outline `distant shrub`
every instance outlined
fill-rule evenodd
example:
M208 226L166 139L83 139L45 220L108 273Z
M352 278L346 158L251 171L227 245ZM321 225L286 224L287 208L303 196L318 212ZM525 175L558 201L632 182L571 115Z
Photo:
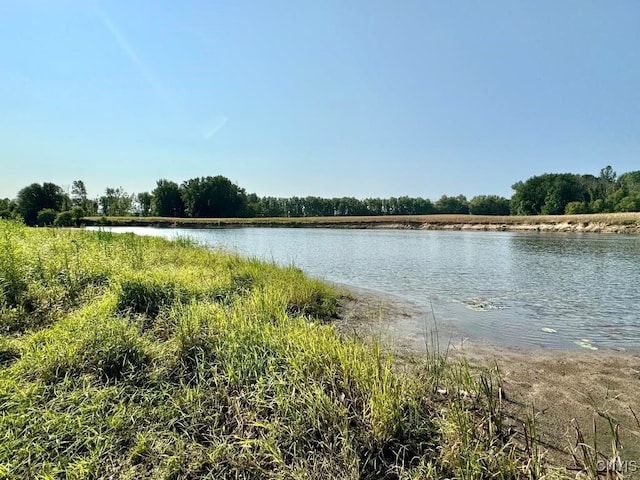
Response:
M565 210L565 214L569 215L580 214L585 214L589 213L589 209L588 204L584 202L574 201L575 202L570 202L566 205Z
M86 212L82 207L78 206L75 206L71 211L75 225L79 225L82 218L86 216Z
M39 211L37 215L37 225L42 226L49 226L53 224L56 218L57 214L55 210L48 208Z
M69 227L74 225L75 223L72 212L68 211L64 211L59 213L55 218L54 225L58 227Z
M597 199L592 202L590 202L589 207L589 211L592 213L602 213L607 211L605 201L602 199Z
M480 195L482 196L477 196L471 199L469 203L469 213L475 215L510 215L510 203L508 199L495 195Z
M444 194L439 200L434 203L435 207L438 213L445 214L469 214L469 205L467 200L464 195L459 195L455 197L451 197Z
M618 203L615 207L615 212L640 212L640 194L635 195L630 195L623 198Z

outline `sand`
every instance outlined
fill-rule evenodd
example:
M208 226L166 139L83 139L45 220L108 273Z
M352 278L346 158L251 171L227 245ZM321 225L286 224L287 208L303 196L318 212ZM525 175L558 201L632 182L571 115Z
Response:
M360 229L399 229L454 230L509 231L636 234L640 234L640 212L570 215L506 216L443 214L421 215L348 216L314 217L291 217L217 218L119 217L86 217L81 221L88 226L112 225L117 226L142 226L178 228L209 228L241 226L250 227L308 227Z
M459 356L465 356L475 369L495 369L500 376L505 397L503 404L504 410L516 430L522 432L522 424L534 411L537 431L548 462L571 469L576 466L572 453L577 451L577 427L584 434L586 444L593 445L594 430L599 450L610 453L612 436L608 416L617 423L620 441L619 456L626 468L627 478L640 478L640 350L623 352L602 350L592 351L583 349L509 348L462 338L452 325L437 325L441 351L447 350L452 361ZM366 341L376 338L394 352L399 361L410 358L413 363L426 354L425 339L434 331L430 313L403 299L366 290L348 287L342 300L342 314L336 325L341 332L356 335Z

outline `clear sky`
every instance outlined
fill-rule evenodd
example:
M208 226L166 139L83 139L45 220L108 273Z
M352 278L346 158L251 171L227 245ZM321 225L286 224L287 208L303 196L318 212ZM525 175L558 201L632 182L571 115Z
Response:
M225 175L251 193L276 196L423 196L495 194L511 197L511 184L545 172L597 173L609 163L620 173L640 169L640 0L476 0L251 0L0 0L0 197L14 197L20 188L34 182L52 181L68 189L74 179L83 179L92 197L119 185L130 193L152 190L160 177L180 182L198 176Z

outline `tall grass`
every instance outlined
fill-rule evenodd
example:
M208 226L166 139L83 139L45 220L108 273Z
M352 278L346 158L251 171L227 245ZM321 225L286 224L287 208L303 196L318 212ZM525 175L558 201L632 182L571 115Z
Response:
M346 478L426 479L431 478L539 478L546 472L530 469L530 459L518 451L501 422L499 382L488 373L477 376L466 362L450 364L435 350L431 360L415 371L401 372L378 344L369 345L337 334L329 321L339 313L337 293L319 281L306 278L296 267L281 268L254 260L208 251L185 241L171 243L162 239L97 232L32 229L4 221L0 222L0 327L0 478L289 478L293 479Z

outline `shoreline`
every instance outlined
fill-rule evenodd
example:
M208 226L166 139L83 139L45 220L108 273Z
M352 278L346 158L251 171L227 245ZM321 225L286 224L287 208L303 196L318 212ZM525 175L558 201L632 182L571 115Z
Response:
M502 406L515 431L521 431L523 423L534 412L537 430L546 458L553 463L571 468L573 460L570 451L576 447L577 428L581 430L587 444L592 445L595 428L599 445L610 446L612 439L607 417L614 419L619 424L620 456L623 461L639 463L640 459L640 424L635 416L640 416L640 398L636 395L640 388L640 350L618 352L614 350L587 351L579 348L571 349L502 346L467 338L456 337L456 331L447 325L438 325L439 351L450 361L468 360L474 372L491 371L499 375L504 397ZM395 338L393 324L429 315L424 309L400 298L370 290L334 285L343 295L341 300L342 314L335 324L338 331L347 336L354 335L365 342L378 341L393 354L399 365L411 365L419 367L426 358L426 338L420 343L419 335L428 336L429 332L410 332L414 338Z
M539 216L494 216L472 215L418 215L314 217L197 218L137 217L86 217L81 221L87 226L119 226L169 228L205 228L260 227L376 229L445 230L542 232L583 233L640 234L640 212L627 213Z

